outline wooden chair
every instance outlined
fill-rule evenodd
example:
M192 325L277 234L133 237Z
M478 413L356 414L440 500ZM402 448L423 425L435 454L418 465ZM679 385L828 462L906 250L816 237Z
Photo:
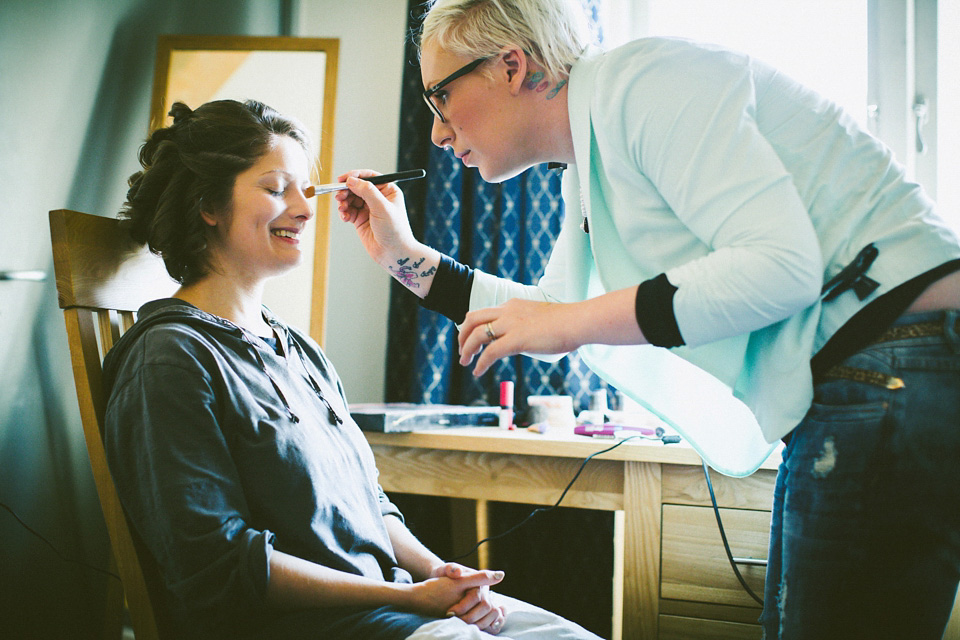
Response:
M66 210L50 211L50 224L59 307L63 309L83 429L94 478L122 587L109 598L113 605L107 616L110 636L119 637L121 630L123 598L124 594L137 640L151 640L170 637L170 622L159 607L161 587L154 563L125 515L107 465L103 441L103 423L106 401L102 386L102 359L114 343L134 322L134 313L145 301L170 296L177 288L158 257L124 239L118 220Z

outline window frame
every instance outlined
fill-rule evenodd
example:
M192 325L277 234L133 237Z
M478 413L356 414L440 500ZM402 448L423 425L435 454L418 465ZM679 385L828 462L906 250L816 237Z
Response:
M867 3L868 54L867 105L869 130L893 150L899 162L905 166L909 178L920 182L935 200L937 193L937 154L938 0L861 0ZM614 41L637 38L646 33L650 8L649 0L601 0L601 27ZM924 150L918 151L918 122Z

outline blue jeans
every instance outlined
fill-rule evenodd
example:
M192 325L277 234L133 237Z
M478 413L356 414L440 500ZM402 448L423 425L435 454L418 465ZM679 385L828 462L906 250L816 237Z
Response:
M880 638L940 640L955 598L960 577L960 337L957 332L960 310L907 315L894 324L901 327L918 323L944 323L943 335L899 338L870 345L841 363L848 375L817 381L813 405L786 445L775 491L762 623L766 640Z

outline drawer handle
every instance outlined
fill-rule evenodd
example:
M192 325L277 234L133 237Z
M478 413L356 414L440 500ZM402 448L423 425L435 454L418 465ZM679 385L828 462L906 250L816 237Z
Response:
M763 599L754 592L746 582L739 570L737 562L733 556L724 530L707 463L702 461L704 475L724 549L732 570L743 588L751 598L762 606L764 604ZM744 564L752 564L755 562L761 562L766 566L766 560L755 561L753 559L741 558Z
M768 563L766 559L759 559L739 557L733 557L734 563L739 565L760 566L766 567Z

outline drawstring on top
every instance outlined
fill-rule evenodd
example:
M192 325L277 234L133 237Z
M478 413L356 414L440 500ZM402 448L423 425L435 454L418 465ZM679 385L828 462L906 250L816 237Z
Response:
M247 335L246 331L240 329L244 340L251 348L260 366L264 373L270 381L273 387L288 413L290 419L294 424L299 423L300 419L293 411L291 407L279 385L270 373L257 347Z
M299 359L303 370L313 390L327 409L330 420L339 425L343 425L343 420L337 413L325 396L314 378L305 364L305 357L302 350L295 340L288 340L287 331L282 331L285 340L284 351L287 352L287 346L292 343ZM262 370L270 380L273 387L288 413L292 422L299 423L300 419L293 411L278 383L270 373L263 359L259 349L244 329L240 328L244 341L251 347ZM284 329L281 326L268 322L274 328Z
M331 419L339 425L343 425L343 420L337 413L330 403L323 394L318 384L306 366L305 361L305 355L296 340L289 341L293 344L299 358L303 369L314 391L326 407L329 413Z

